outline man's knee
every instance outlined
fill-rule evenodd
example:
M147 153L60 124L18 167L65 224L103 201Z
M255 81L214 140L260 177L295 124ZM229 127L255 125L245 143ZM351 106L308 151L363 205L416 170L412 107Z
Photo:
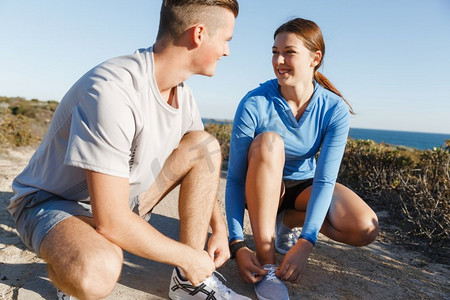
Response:
M206 164L211 172L215 170L218 167L220 167L221 159L221 148L219 143L217 139L212 135L205 131L196 131L188 133L184 136L181 142L184 148L178 149L186 151L190 159L190 163L195 164L201 162Z
M277 159L284 156L284 142L282 138L278 134L274 132L263 132L256 137L253 141L250 147L248 155L249 160L252 158L256 157L259 159L266 161L270 161L273 159Z
M76 266L69 267L65 270L58 268L48 267L54 270L57 269L61 272L68 272L77 270L78 274L67 277L61 282L64 286L64 281L71 280L68 284L74 291L74 296L81 299L102 299L108 296L114 288L120 276L123 260L123 253L112 247L109 249L100 249L95 253L87 253L77 259L72 260L71 264L76 264ZM58 282L61 274L55 274Z
M91 227L89 218L82 219L75 217L70 217L57 224L45 237L41 244L40 251L41 256L48 264L49 277L58 288L68 292L74 296L81 299L90 298L104 298L112 291L120 275L123 262L123 252L121 248L102 237Z

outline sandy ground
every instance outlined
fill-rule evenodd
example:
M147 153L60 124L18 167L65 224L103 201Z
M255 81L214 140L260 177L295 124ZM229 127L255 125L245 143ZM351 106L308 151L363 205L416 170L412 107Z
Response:
M420 254L405 250L400 247L384 243L380 237L369 246L360 248L347 246L320 236L314 251L310 258L307 271L301 283L296 285L288 284L291 299L450 299L450 266L427 263ZM14 227L14 222L6 210L9 198L12 196L11 185L12 180L24 167L33 153L33 149L22 148L18 149L0 150L0 299L56 299L56 292L47 276L44 262L24 247ZM173 267L140 258L126 252L122 275L116 287L108 299L167 299L169 280ZM174 238L178 238L178 225L176 201L178 190L174 190L155 210L150 223L164 233ZM237 292L256 299L252 286L241 283L234 261L230 260L219 270L227 280L227 285ZM386 212L379 212L381 228L389 225ZM225 179L221 179L219 201L223 209ZM251 233L247 218L247 238L252 245ZM278 261L283 257L277 256Z

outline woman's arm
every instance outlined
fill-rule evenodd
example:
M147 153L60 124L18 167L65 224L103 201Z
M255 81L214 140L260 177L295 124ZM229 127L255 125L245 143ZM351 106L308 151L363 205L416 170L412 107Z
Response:
M245 206L245 184L247 169L247 158L248 150L254 138L257 121L257 104L255 99L251 98L244 98L239 105L236 112L233 125L230 144L230 158L229 158L225 199L227 220L229 232L229 241L240 240L244 240L243 229L243 222Z
M336 180L345 148L347 141L349 126L349 114L348 107L342 102L336 109L328 125L320 152L315 173L310 199L308 203L304 225L300 237L309 241L314 245L317 239L318 233L323 223L331 203L333 193Z

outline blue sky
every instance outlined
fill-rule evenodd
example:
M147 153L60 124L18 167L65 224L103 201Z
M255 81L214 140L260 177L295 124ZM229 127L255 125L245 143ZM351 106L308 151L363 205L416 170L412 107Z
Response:
M351 127L441 133L450 134L450 7L449 0L379 0L375 1L347 0L240 0L240 10L231 44L231 55L220 61L214 78L195 76L188 80L197 100L202 116L206 118L232 119L239 101L249 90L274 77L271 65L271 51L274 29L294 16L314 20L321 28L325 37L326 49L322 71L338 88L353 106L357 114L352 117ZM92 67L109 58L134 52L137 48L146 48L152 45L156 37L161 0L138 0L118 1L94 0L62 1L58 0L32 1L0 0L0 96L34 98L41 100L59 100L77 79Z

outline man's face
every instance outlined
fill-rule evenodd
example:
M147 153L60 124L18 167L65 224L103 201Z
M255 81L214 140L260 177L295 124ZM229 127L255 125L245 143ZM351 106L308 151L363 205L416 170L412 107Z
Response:
M229 43L232 37L235 20L233 13L225 9L221 9L221 13L217 16L220 20L216 21L219 24L215 30L206 30L205 38L201 46L199 65L199 70L197 74L208 76L212 76L214 75L217 62L222 56L228 56L230 52Z

